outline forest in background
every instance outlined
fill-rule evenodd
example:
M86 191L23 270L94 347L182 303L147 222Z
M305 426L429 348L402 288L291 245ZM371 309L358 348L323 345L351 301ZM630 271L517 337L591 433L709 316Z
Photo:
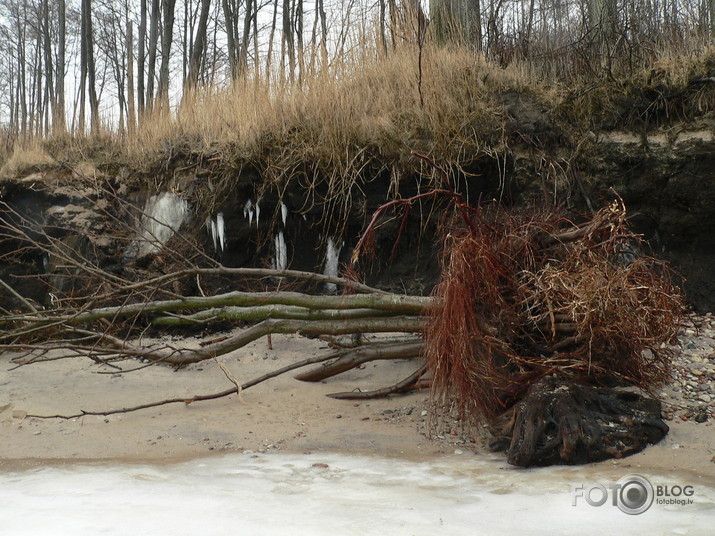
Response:
M427 5L416 0L314 0L51 0L1 0L0 5L0 118L8 154L16 142L55 135L109 132L132 135L141 126L177 113L183 102L193 105L192 95L229 91L249 81L278 96L286 85L299 88L318 77L347 78L367 62L388 58L406 48L419 53L433 42L452 47L466 46L480 57L500 67L519 65L537 82L573 84L576 80L597 81L604 77L630 76L661 58L701 53L709 43L715 23L715 2L705 0L433 0Z

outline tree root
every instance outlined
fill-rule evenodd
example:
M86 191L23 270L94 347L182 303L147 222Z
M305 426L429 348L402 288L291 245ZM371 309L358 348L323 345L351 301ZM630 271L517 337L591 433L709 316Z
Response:
M535 465L578 464L623 457L639 452L649 444L658 443L667 433L669 428L661 419L660 403L630 391L576 384L566 378L551 375L544 378L532 385L524 399L498 419L495 446L498 451L506 447L509 464L526 467Z

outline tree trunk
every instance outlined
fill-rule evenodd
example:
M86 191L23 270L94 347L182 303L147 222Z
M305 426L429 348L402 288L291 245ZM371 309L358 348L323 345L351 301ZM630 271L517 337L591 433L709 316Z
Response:
M210 0L202 0L201 7L201 11L197 30L189 61L189 68L185 88L193 88L197 85L199 77L199 73L206 46L207 36L207 28L210 4Z
M481 49L481 8L479 0L430 0L430 11L432 18L432 28L434 36L438 43L445 45L451 43L467 44L477 49Z
M231 0L222 0L222 4L226 33L228 57L231 79L236 80L238 76L238 57L236 44L237 42L235 29L236 27L236 12Z
M147 0L141 0L140 9L140 21L138 37L137 79L137 105L139 116L143 114L145 107L145 60L146 62L145 47L147 19L146 15L147 11Z
M56 103L54 111L53 124L53 128L56 135L62 133L66 130L65 105L65 61L66 39L66 5L65 0L58 0L58 35L56 65L55 88L55 95Z
M49 0L44 0L42 4L42 21L45 68L45 100L47 104L47 108L45 112L45 133L50 133L50 122L54 123L54 117L56 114L56 102L53 72L54 70L52 58L52 50L50 29Z
M81 35L84 69L89 99L91 118L91 129L93 134L99 132L99 104L96 89L96 77L94 57L94 43L91 12L91 0L82 0L82 22L83 22Z
M145 106L147 110L151 111L153 107L154 91L156 68L156 60L158 45L159 22L160 16L160 0L152 0L149 24L149 41L148 68L146 90Z
M175 12L175 6L176 0L162 0L163 20L163 29L161 51L162 55L161 59L159 80L158 87L158 97L161 101L161 105L168 108L169 100L168 96L170 71L169 70Z
M255 0L246 0L246 9L242 33L240 49L239 72L242 74L247 72L248 66L248 52L250 36L250 30L253 17L253 12Z
M133 41L133 25L131 20L127 21L126 38L127 62L127 81L128 103L127 131L130 137L134 134L136 127L135 93L134 86L134 64Z

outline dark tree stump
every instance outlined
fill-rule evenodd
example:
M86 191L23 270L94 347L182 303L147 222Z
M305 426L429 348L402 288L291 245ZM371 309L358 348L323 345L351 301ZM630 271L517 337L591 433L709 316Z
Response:
M509 464L526 467L559 464L579 464L627 456L638 452L650 444L655 444L667 434L669 428L661 419L661 403L633 392L611 388L580 385L566 379L553 376L547 376L531 386L525 398L499 419L494 447L499 450L506 449Z

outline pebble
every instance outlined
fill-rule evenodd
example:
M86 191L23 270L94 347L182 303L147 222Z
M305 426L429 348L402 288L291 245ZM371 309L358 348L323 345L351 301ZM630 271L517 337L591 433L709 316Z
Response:
M715 329L713 329L713 313L702 316L694 315L688 316L685 327L680 333L678 344L669 347L675 352L672 364L672 381L670 387L671 396L660 396L671 404L677 409L664 412L665 418L671 420L674 416L683 421L692 420L703 423L715 414L715 384L710 380L715 380Z

